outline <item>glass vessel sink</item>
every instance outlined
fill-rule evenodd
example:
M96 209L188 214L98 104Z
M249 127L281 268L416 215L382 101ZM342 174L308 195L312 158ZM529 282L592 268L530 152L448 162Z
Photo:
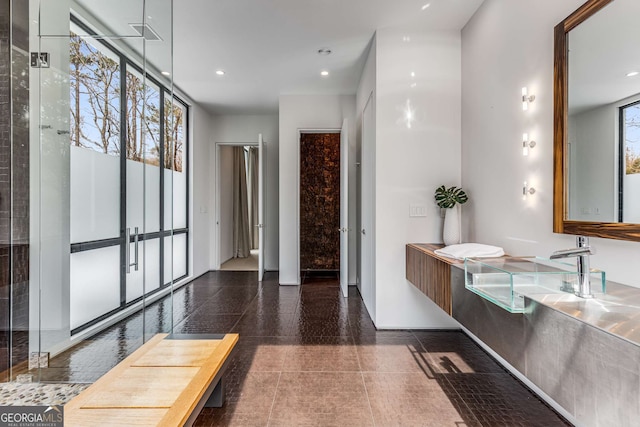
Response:
M469 290L512 313L524 313L524 297L533 295L574 293L578 284L578 274L576 264L536 257L507 257L503 258L483 259L466 258L465 263L465 287ZM606 281L604 271L591 269L591 289L597 294L606 292Z

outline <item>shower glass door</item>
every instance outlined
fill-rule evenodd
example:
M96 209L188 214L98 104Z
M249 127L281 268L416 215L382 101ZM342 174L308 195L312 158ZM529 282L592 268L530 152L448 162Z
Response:
M173 267L173 252L162 251L168 239L173 245L173 233L166 231L167 205L173 222L172 199L166 199L167 188L172 189L172 175L166 179L166 128L174 122L173 109L165 109L166 97L173 100L172 63L172 2L168 0L147 1L141 0L30 0L30 101L32 116L30 123L30 310L29 333L30 371L37 381L92 382L158 332L170 332L172 328L172 297L173 275L165 275L167 261ZM68 362L73 353L73 370L48 369L45 362L32 362L34 354Z

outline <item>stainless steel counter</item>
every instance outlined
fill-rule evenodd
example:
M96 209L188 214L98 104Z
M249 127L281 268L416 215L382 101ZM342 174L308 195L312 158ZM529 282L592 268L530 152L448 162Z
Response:
M455 265L451 268L452 304L452 315L471 334L498 355L561 408L563 413L576 425L592 427L625 426L637 426L640 418L640 327L640 289L609 282L607 284L607 295L597 294L595 300L585 300L569 294L542 295L526 297L524 313L511 313L465 288L465 269Z
M613 335L626 340L640 347L640 289L611 282L607 282L607 294L596 293L594 299L583 299L571 294L561 295L535 295L529 296L530 299L595 327Z

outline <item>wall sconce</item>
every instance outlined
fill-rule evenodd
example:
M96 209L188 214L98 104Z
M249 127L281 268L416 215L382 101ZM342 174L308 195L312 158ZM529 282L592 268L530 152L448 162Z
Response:
M527 111L530 103L531 103L535 100L535 96L533 95L528 95L528 91L527 87L523 87L522 90L522 107L523 111Z
M533 141L529 141L529 137L528 133L524 133L522 139L522 152L523 156L527 156L529 155L529 151L530 147L531 149L535 147L537 142Z
M535 188L531 187L529 187L526 181L525 181L523 185L523 200L526 200L527 196L535 194L536 191Z

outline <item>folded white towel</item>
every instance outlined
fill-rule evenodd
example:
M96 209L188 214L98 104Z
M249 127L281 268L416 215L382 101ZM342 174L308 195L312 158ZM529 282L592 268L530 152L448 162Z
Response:
M433 251L437 254L445 257L463 260L463 259L476 257L479 258L487 258L500 257L504 255L504 251L503 248L489 245L474 243L465 243L461 244L452 245Z

